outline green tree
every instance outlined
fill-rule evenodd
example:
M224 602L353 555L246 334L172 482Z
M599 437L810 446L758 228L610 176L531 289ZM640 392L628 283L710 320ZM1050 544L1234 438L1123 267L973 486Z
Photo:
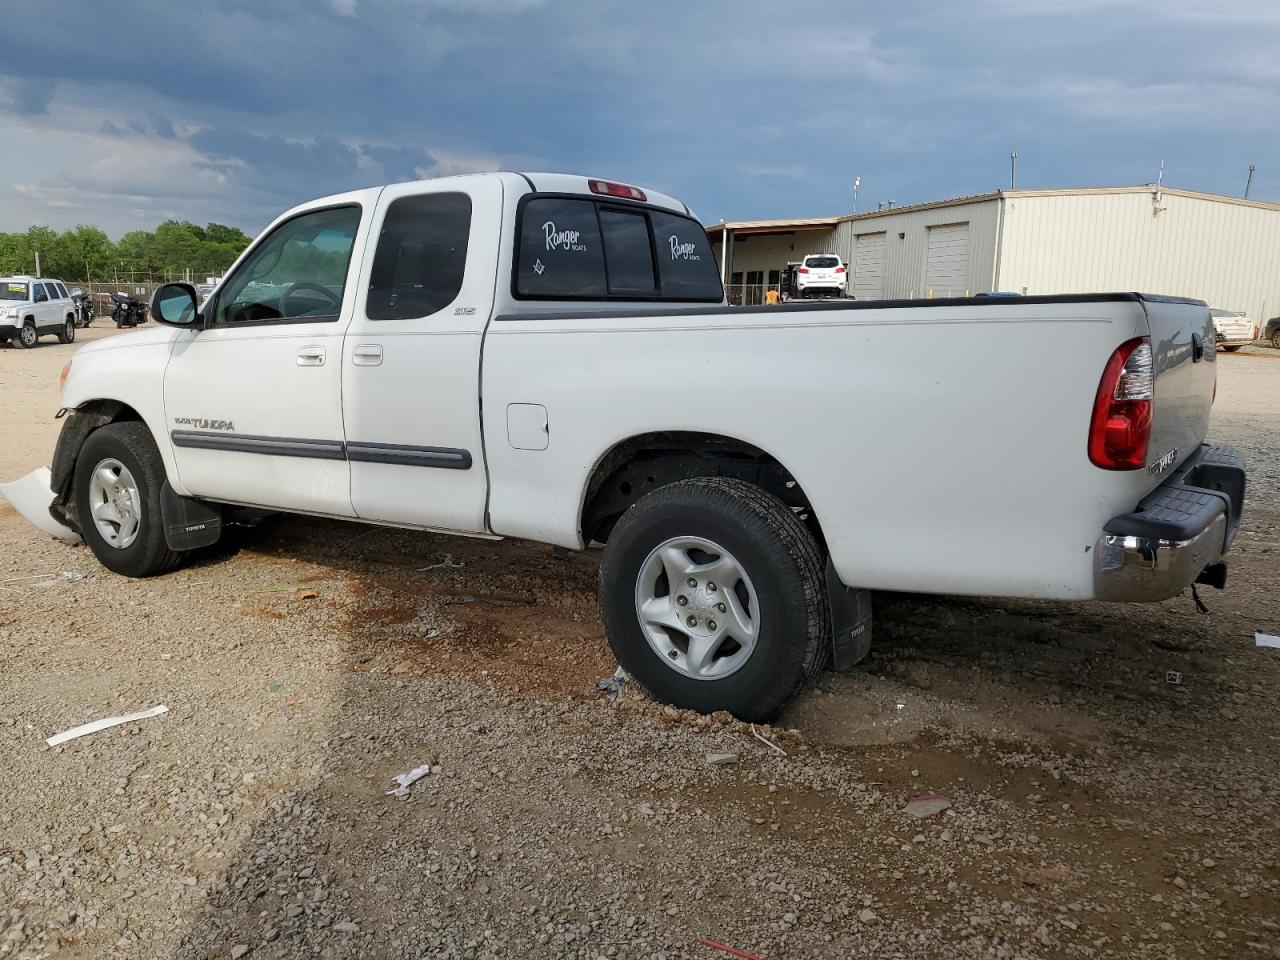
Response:
M33 226L23 233L0 233L0 274L35 273L35 253L39 250L42 274L69 280L105 280L121 273L177 274L189 270L196 279L223 274L252 240L238 228L213 223L203 227L189 222L169 220L159 225L155 231L130 231L114 243L100 228L82 224L60 234L46 226Z

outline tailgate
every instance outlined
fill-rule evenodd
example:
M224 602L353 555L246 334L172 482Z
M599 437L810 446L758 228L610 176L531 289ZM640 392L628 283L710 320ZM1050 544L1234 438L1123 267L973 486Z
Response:
M1147 490L1154 489L1165 474L1195 452L1208 435L1209 420L1216 381L1215 331L1207 306L1200 302L1169 298L1143 297L1142 302L1149 326L1156 374L1154 393L1152 430L1147 460Z

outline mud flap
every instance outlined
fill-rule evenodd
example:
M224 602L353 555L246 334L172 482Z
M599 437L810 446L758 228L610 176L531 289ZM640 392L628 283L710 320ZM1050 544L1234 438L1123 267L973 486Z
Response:
M222 522L221 511L218 506L177 495L166 479L161 490L161 512L166 542L170 549L176 551L186 551L213 544L219 539Z
M840 580L829 557L825 575L832 625L833 647L833 668L838 672L847 672L865 658L869 652L872 636L872 614L871 595L869 590L846 587Z

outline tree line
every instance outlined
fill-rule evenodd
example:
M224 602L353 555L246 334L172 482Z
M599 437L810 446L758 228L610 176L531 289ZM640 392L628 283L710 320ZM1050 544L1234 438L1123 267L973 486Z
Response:
M40 274L70 281L106 281L125 276L137 280L147 275L157 279L178 276L188 269L196 283L208 276L221 276L252 240L238 228L213 223L202 227L189 222L170 220L161 224L153 231L130 231L114 242L100 228L82 224L60 233L48 227L32 226L24 233L0 233L0 275L36 274L36 252L40 255Z

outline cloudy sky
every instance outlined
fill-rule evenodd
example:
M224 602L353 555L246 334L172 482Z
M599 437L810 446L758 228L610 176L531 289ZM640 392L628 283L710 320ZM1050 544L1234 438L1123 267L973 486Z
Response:
M936 199L1007 186L1010 149L1019 152L1019 187L1149 183L1164 160L1166 184L1211 192L1242 194L1250 162L1257 165L1251 197L1280 201L1280 2L1273 0L1094 2L1090 0L899 1L884 3L680 0L114 0L110 3L8 0L0 75L0 231L93 222L114 236L170 218L226 222L254 232L283 208L311 197L382 182L492 169L577 171L660 188L686 200L703 219L846 213L854 176L861 176L860 207Z

